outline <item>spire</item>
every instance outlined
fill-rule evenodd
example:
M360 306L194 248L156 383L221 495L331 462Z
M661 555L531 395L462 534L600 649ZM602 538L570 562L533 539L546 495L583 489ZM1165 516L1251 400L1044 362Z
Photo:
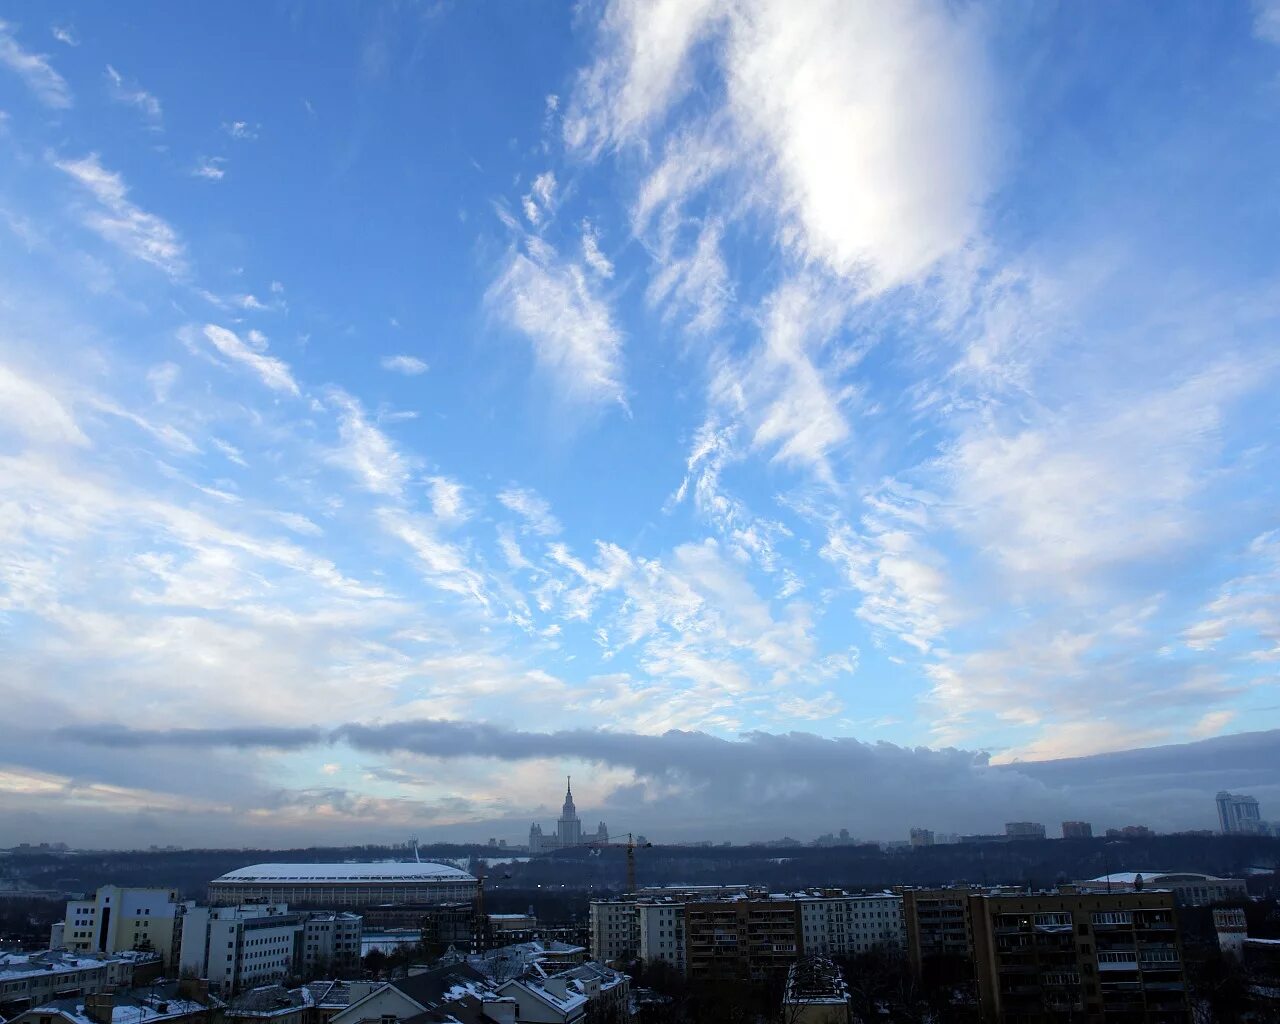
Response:
M576 817L576 810L571 789L571 777L566 776L566 793L562 811L562 818L568 820Z

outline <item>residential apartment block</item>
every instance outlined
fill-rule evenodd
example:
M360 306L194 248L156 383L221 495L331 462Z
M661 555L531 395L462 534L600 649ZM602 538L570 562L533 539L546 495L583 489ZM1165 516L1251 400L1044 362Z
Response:
M1027 1024L1050 1020L1115 1021L1181 1024L1190 1020L1180 941L1172 892L1112 893L1059 893L1049 894L969 895L978 995L983 1020L992 1024Z

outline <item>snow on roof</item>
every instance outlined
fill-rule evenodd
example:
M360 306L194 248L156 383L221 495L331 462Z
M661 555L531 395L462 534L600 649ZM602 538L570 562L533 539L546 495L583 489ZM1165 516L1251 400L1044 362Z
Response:
M465 871L451 865L432 862L374 862L370 863L269 863L250 865L224 874L210 883L289 882L313 883L352 882L356 883L385 881L406 882L410 881L443 882L474 881L474 877Z

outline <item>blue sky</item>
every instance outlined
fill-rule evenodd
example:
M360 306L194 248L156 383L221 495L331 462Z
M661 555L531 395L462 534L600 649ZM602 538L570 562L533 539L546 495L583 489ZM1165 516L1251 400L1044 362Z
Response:
M289 3L130 8L18 3L0 28L0 631L7 654L0 695L12 723L0 763L0 838L43 839L76 821L103 842L124 842L140 829L169 841L520 834L559 803L559 776L575 772L580 806L622 828L752 838L845 826L877 838L911 823L967 831L1013 816L1136 816L1169 827L1209 824L1212 804L1183 809L1025 780L993 765L1183 743L1280 726L1280 528L1277 455L1280 11L1274 3L1134 6L689 1L581 5L391 4L317 10ZM799 732L881 764L890 810L847 801L849 783L797 755L791 770L756 771L762 745ZM693 755L609 760L585 736L638 739L680 730L731 743L744 784L734 797ZM439 722L545 737L514 761L459 744L355 742L341 728ZM973 782L966 799L924 792L942 764ZM263 736L261 729L320 729L323 742ZM1276 778L1236 779L1280 800Z

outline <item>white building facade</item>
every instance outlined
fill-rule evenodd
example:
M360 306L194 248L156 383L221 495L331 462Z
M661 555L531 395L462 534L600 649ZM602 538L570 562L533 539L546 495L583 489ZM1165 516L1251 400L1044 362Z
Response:
M609 838L607 827L604 822L600 822L595 832L590 834L584 833L581 821L577 813L571 790L571 778L567 778L566 792L561 815L557 820L554 833L545 833L540 825L535 823L531 826L529 836L529 849L532 854L546 853L556 849L578 847L591 842L607 842Z
M285 903L232 907L190 907L185 917L182 935L180 969L193 972L209 981L210 990L225 997L249 988L282 981L294 973L302 960L304 921L302 915L290 913Z
M302 967L309 971L324 967L328 969L326 973L344 976L360 967L363 932L363 919L354 913L314 913L306 915L303 928Z
M640 900L635 905L635 917L638 928L638 956L647 962L661 961L669 964L683 973L686 969L685 952L684 903L670 900L654 901Z
M799 897L803 949L806 954L829 955L848 955L868 952L877 948L905 948L905 929L901 897L888 892L869 895L836 894Z

